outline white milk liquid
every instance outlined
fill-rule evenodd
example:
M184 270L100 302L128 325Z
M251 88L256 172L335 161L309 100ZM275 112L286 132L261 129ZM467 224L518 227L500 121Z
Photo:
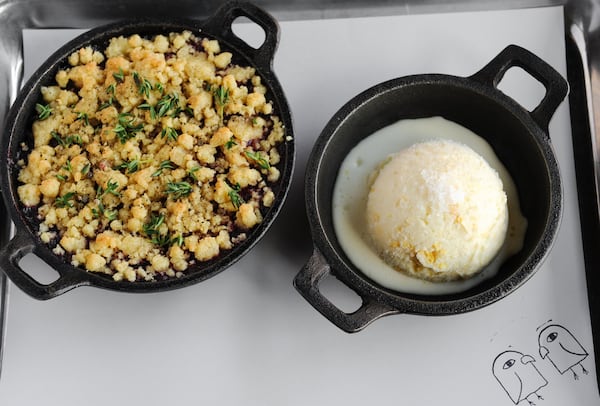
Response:
M332 205L334 229L338 240L345 253L355 266L371 279L386 288L407 293L434 295L456 293L466 290L494 275L505 260L522 248L527 222L520 210L519 200L514 182L506 169L485 140L466 128L440 117L401 120L389 126L382 128L363 140L353 148L342 163L334 188ZM468 279L449 282L432 282L411 277L387 265L370 245L365 222L366 205L369 186L369 177L382 161L389 155L415 144L438 139L448 139L467 145L485 159L491 167L495 169L503 182L509 214L509 224L505 242L495 259L480 272Z

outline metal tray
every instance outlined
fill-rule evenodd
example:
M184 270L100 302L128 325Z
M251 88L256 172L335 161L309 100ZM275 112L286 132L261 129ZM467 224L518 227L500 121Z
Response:
M357 0L334 1L300 0L289 2L278 0L254 1L281 20L395 14L403 14L519 8L558 5L565 5L565 17L568 77L571 90L570 97L571 115L578 190L590 309L596 359L600 356L600 297L597 293L600 286L600 276L595 271L600 270L600 209L599 205L600 153L595 122L600 123L600 102L594 99L600 96L596 89L600 64L600 54L597 50L598 35L595 21L600 14L600 10L593 0L554 1L550 0L515 0L508 3L504 0L470 1L466 0L446 1L442 0L424 1L417 0L368 2ZM105 1L77 2L62 0L47 1L37 0L27 1L9 0L0 3L0 111L0 125L4 125L6 113L19 88L23 71L22 43L21 30L27 28L51 28L55 27L86 28L142 13L151 17L186 15L195 18L202 18L212 13L221 2L214 0L199 3L191 0L181 0L174 2L109 0ZM0 365L7 307L7 288L4 276L0 274ZM5 244L11 233L9 223L5 221L0 228L0 244ZM6 210L0 201L0 218L8 219ZM600 371L597 365L597 377Z

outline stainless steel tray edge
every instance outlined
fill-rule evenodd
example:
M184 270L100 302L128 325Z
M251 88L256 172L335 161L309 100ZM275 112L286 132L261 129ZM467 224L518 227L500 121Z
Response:
M568 78L571 89L570 102L579 200L587 275L588 290L596 359L600 359L600 290L600 275L594 275L594 271L600 270L600 152L596 126L600 124L600 79L600 47L596 20L600 15L600 5L597 0L570 0L566 1L546 0L427 0L407 0L403 1L379 0L372 2L357 0L294 0L290 2L283 0L254 1L281 20L386 15L391 13L406 14L485 10L565 5L565 17ZM21 33L24 28L85 28L139 14L141 10L156 16L183 15L194 18L202 18L208 15L222 3L217 0L204 1L178 0L175 7L173 2L151 1L133 0L116 0L80 2L72 0L30 0L0 0L0 129L4 126L6 114L20 87L23 70L22 39ZM4 275L0 273L0 374L2 369L2 355L6 330L6 313L8 309L8 286ZM0 244L5 244L11 236L10 221L0 222ZM0 219L8 219L7 210L0 200ZM597 364L597 376L600 376L600 369Z
M600 217L598 185L598 155L597 144L594 139L594 117L592 84L590 79L588 53L583 33L578 26L572 24L566 26L566 55L568 79L570 84L570 92L569 97L573 148L577 187L582 238L591 327L593 335L594 351L596 360L600 359L600 296L598 292L600 288L600 276L597 272L600 268ZM596 362L597 382L600 388L600 366Z

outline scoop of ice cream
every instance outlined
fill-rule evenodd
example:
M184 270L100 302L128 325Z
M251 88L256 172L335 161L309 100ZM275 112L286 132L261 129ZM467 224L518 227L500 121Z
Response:
M368 196L366 213L368 233L376 250L386 262L397 270L416 277L432 281L445 281L468 278L484 268L497 254L504 242L508 223L507 199L502 182L496 171L479 155L467 146L452 141L440 140L416 144L389 157L375 172Z

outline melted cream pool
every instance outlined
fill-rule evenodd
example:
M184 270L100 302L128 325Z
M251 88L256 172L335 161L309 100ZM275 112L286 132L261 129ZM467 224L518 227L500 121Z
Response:
M440 117L402 120L379 130L363 140L353 148L342 163L334 189L332 205L334 230L342 248L352 263L368 277L384 287L400 292L431 295L457 293L468 289L494 275L505 260L522 248L527 222L520 210L519 201L515 185L508 172L485 140L466 128ZM431 282L411 277L390 267L381 259L370 245L365 222L365 216L369 179L370 175L387 156L417 143L439 139L448 139L467 145L484 158L498 173L503 183L507 198L509 222L505 243L493 261L480 272L471 278L465 280L449 282Z

